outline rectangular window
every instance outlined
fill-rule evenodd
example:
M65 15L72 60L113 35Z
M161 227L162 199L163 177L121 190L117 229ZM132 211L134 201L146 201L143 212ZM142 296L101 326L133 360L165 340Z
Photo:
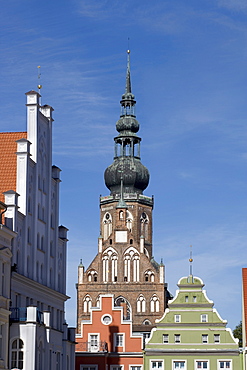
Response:
M89 334L89 351L92 352L97 352L99 349L99 334Z
M207 334L203 334L202 337L202 343L206 344L207 342L208 344L208 335Z
M204 323L208 322L208 315L206 314L202 314L201 317L201 322Z
M123 365L111 365L110 368L110 370L123 370Z
M163 370L164 368L164 363L163 361L151 360L150 363L150 370L155 369Z
M169 335L167 334L163 334L163 343L169 343Z
M184 361L173 361L173 370L181 369L186 370L186 362Z
M174 337L174 342L176 343L180 343L181 342L181 338L180 334L175 334Z
M116 335L115 333L115 347L123 347L124 345L124 335L122 334L117 333Z
M178 323L181 322L181 315L174 315L174 322Z
M142 366L140 365L130 365L130 370L142 370Z
M214 334L214 343L220 343L220 334Z
M188 296L185 296L185 301L187 304L189 300Z
M80 366L80 370L98 370L98 365L90 365L92 364L88 365L83 365L85 364L81 365Z
M209 369L209 361L205 360L207 361L195 361L195 370L202 369Z
M196 303L197 301L197 297L195 296L193 296L193 302Z
M219 360L218 363L218 368L219 370L222 369L232 369L231 360L222 360L224 361Z

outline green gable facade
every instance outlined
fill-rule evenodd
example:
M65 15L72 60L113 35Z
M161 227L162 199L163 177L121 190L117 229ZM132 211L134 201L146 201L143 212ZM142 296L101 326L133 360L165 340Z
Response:
M241 370L242 363L240 356L237 340L233 337L231 329L226 328L227 321L221 318L217 311L213 306L213 302L207 298L206 292L203 289L204 285L201 278L190 276L179 279L178 288L175 298L168 302L168 306L163 316L156 324L146 345L144 359L145 370L196 370L200 369L215 370L227 369L230 370Z

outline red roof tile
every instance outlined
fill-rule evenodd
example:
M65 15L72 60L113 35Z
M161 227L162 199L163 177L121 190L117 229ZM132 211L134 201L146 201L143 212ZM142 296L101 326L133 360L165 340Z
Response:
M17 145L16 141L23 138L27 138L27 132L5 132L0 134L0 175L0 201L4 201L4 196L2 193L7 191L12 190L16 191L16 168L17 166L16 161L17 161L16 157Z

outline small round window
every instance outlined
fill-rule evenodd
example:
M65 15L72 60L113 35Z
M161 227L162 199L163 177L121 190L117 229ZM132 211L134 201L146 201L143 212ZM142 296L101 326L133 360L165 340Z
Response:
M107 314L105 315L103 315L101 319L101 320L104 325L108 325L111 324L112 320L112 319L111 315Z

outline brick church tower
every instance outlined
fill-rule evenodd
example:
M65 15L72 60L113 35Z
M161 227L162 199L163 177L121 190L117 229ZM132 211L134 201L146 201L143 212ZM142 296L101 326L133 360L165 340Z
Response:
M77 331L81 332L81 319L89 319L89 313L90 307L98 305L99 294L108 293L114 294L115 306L123 306L125 319L132 319L134 332L149 332L153 326L156 319L161 317L166 307L166 286L164 282L164 263L159 264L153 259L152 242L152 220L153 198L142 194L149 184L149 170L140 162L140 146L141 138L136 134L139 130L139 125L135 115L135 98L131 91L130 70L130 52L128 51L128 57L125 94L122 94L120 119L116 122L116 128L119 134L114 138L115 144L115 152L114 161L105 171L105 183L111 194L100 198L100 235L98 241L98 253L87 269L80 263L78 270L77 299Z

